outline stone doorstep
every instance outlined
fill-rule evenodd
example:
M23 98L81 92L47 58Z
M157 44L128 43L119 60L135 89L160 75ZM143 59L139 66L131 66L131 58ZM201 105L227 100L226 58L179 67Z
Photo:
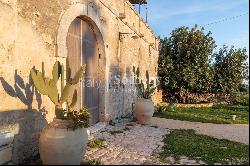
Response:
M94 138L93 135L95 133L106 127L108 124L107 122L100 122L96 124L92 126L91 125L88 129L87 127L88 138L89 137L88 139L90 140Z

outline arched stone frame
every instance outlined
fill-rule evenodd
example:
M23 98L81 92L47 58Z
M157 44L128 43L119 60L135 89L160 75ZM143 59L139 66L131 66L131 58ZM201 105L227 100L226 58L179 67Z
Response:
M108 51L105 43L106 39L105 38L104 27L103 29L101 17L95 4L96 3L89 3L85 2L87 3L79 3L72 5L65 11L61 17L58 29L56 42L57 48L56 52L56 56L63 58L66 58L68 54L66 41L67 37L68 30L70 26L70 25L75 18L79 17L86 21L92 25L94 31L97 36L98 43L100 48L101 48L99 51L101 55L101 57L99 60L99 67L100 73L103 73L99 76L102 82L103 80L104 84L100 89L99 98L100 98L99 109L100 107L99 118L101 122L108 121L108 117L106 109L107 102L106 97L106 91L108 83L108 68L107 51Z

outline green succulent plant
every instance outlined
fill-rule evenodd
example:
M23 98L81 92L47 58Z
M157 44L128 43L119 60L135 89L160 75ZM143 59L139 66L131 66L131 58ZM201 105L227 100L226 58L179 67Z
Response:
M139 66L136 70L135 67L133 67L134 76L135 84L137 92L137 95L139 98L150 99L152 96L157 87L154 87L154 81L149 79L149 73L147 69L146 73L146 88L143 82L144 81L140 79L140 71Z
M51 101L55 104L55 108L56 118L60 119L64 119L65 113L65 112L69 112L73 111L73 107L76 105L77 101L77 92L75 89L75 85L79 83L82 79L85 72L86 65L81 66L81 67L71 79L71 70L69 66L68 60L67 58L66 69L66 84L65 86L64 79L64 66L58 61L56 61L53 67L52 73L53 79L46 77L44 67L44 63L42 63L42 72L39 71L35 69L31 69L31 76L34 84L36 88L41 94L46 95L50 98ZM59 96L59 94L57 86L57 82L60 80L61 82L61 92ZM63 110L62 106L65 102L67 106L67 110Z
M71 129L76 130L78 128L82 128L82 127L86 128L89 127L89 123L90 113L88 111L87 107L83 107L83 108L79 110L81 111L74 111L74 110L67 113L67 119L71 120L74 122L72 123L67 127L69 128L73 128Z

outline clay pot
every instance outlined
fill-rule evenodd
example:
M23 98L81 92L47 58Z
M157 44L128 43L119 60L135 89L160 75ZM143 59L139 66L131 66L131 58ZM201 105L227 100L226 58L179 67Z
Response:
M43 165L80 165L82 158L84 155L86 151L87 143L88 139L87 130L84 128L76 129L78 130L67 129L67 127L70 122L71 121L65 120L54 119L52 123L49 124L42 130L39 141L39 150L41 159L43 163Z
M153 100L147 99L138 99L135 104L134 113L135 111L136 118L139 124L148 124L150 121L153 115L154 111L154 105L152 101Z

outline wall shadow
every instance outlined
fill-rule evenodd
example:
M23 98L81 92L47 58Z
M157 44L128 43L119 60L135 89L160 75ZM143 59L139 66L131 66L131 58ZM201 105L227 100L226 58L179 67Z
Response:
M21 109L15 110L17 109L9 110L0 110L0 131L5 131L10 132L14 134L13 147L12 156L13 164L27 163L30 159L31 160L37 156L39 152L39 147L38 149L40 133L43 128L47 123L45 116L45 110L41 108L42 102L42 98L34 86L30 75L27 83L25 83L22 77L18 74L16 69L14 77L14 85L9 84L3 77L0 77L0 81L3 88L6 93L10 96L19 100L28 107L25 109ZM38 104L38 109L34 109L32 106L34 96ZM11 104L10 102L5 104ZM1 100L4 102L4 99Z
M35 95L37 103L38 103L38 109L40 110L41 108L42 100L40 92L39 94L34 85L32 81L31 75L29 75L29 78L28 83L24 83L24 81L20 75L19 76L16 69L15 71L14 80L14 84L13 88L3 77L0 77L0 80L3 87L6 93L12 97L18 98L22 103L26 105L28 110L32 110L33 96Z

